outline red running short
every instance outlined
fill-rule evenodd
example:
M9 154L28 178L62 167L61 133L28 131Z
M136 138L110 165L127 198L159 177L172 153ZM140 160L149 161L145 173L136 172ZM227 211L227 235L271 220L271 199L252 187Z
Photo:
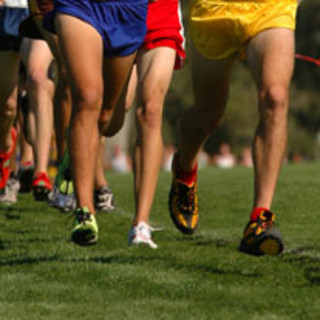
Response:
M179 0L159 0L155 2L149 3L147 19L147 33L141 48L146 49L152 49L158 47L169 47L175 49L177 53L175 65L175 69L180 69L185 58L185 43L184 30L182 22L182 15Z

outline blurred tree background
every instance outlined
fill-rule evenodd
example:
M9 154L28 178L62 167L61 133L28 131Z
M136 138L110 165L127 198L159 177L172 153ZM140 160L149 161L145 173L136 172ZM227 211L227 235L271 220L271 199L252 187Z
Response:
M320 68L312 63L296 59L296 66L291 88L291 106L289 118L289 134L288 157L298 154L309 160L320 160L319 148L320 130ZM257 121L256 93L254 84L246 67L242 62L237 62L233 71L229 103L225 117L220 127L209 139L205 147L210 154L216 152L221 142L228 142L236 155L240 154L242 148L251 144ZM177 131L179 120L184 109L190 107L193 103L191 78L190 73L190 62L188 57L184 68L174 74L171 88L167 97L164 113L164 136L166 144L176 144L178 138ZM300 5L297 17L296 42L296 52L316 58L320 58L320 0L305 0ZM188 0L183 0L182 5L184 14L185 28L187 35L188 31L187 15L188 11Z

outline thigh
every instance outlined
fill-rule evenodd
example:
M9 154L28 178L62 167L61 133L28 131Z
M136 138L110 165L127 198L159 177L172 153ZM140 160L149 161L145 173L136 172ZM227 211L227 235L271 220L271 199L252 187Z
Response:
M253 38L251 40L247 46L246 51L247 62L259 90L267 87L278 86L288 87L292 76L294 65L294 32L291 30L283 28L273 28L262 32Z
M8 97L12 94L18 83L18 75L20 59L18 53L14 51L10 50L11 51L4 51L0 52L0 108L4 107Z
M128 111L134 104L136 98L138 79L137 72L137 68L136 64L134 64L130 77L130 78L125 95L125 102L124 100L125 106L125 111Z
M127 56L117 56L109 58L104 59L103 73L104 83L104 92L103 109L113 111L113 110L119 102L121 94L124 99L126 89L132 69L136 55L135 53ZM124 102L120 105L124 107Z
M168 90L171 80L176 56L176 52L173 48L165 47L160 47L149 50L144 49L139 52L137 60L139 98L145 101L155 100L156 101L162 103Z
M53 58L50 50L45 40L30 40L26 45L22 47L21 53L22 59L26 67L28 73L35 71L41 70L45 73L47 73Z
M127 97L129 78L136 55L134 54L124 57L119 57L105 58L104 65L104 93L102 109L99 120L101 133L106 136L112 136L119 131L123 124L126 110L126 101L130 97Z
M234 58L223 59L217 60L209 59L200 54L193 46L192 48L192 78L195 103L196 108L213 114L218 113L220 114L225 109L228 97L230 78L231 73L234 62Z
M77 95L84 91L98 93L102 95L103 89L102 67L103 63L103 45L101 37L97 31L89 24L69 15L63 14L58 14L56 18L56 24L60 48L71 82L73 93Z

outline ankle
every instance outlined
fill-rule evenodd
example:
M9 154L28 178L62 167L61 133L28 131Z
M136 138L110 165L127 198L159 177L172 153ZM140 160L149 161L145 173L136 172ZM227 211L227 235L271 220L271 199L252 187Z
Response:
M254 207L252 210L250 220L253 221L257 219L261 213L261 212L266 211L270 211L270 209L268 208L258 207Z
M181 166L181 165L178 154L177 154L174 159L174 161L173 166L174 166L177 179L184 183L188 185L192 185L196 179L197 176L198 166L197 162L191 170L187 170Z

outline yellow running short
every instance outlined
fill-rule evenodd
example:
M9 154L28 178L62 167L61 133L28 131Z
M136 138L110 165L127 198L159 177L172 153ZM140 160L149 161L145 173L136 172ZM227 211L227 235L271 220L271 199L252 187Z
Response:
M242 50L248 40L264 30L272 28L286 28L294 30L297 5L297 0L198 0L194 0L190 9L190 31L191 37L195 46L199 52L208 58L213 59L222 59L227 58Z

